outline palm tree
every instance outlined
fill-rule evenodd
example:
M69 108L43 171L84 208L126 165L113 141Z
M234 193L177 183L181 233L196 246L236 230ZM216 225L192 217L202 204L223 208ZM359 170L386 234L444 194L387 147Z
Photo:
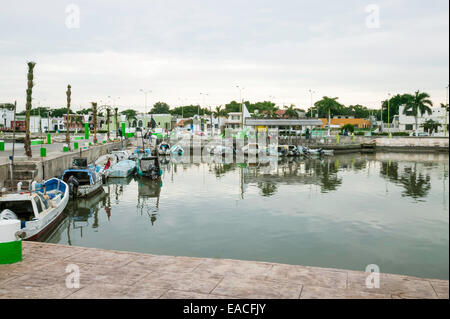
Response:
M66 138L65 140L69 150L70 150L70 126L71 122L69 116L70 112L71 94L71 85L69 84L67 88L66 94L67 98L67 107L66 126Z
M93 121L94 133L94 137L93 141L95 145L97 142L97 138L96 134L97 130L97 103L95 102L91 102L93 111Z
M26 154L30 159L32 156L31 144L30 131L30 116L32 105L32 96L33 80L34 74L33 76L33 71L36 64L36 63L31 61L27 63L28 67L28 73L27 77L28 81L27 83L26 98L27 98L26 103L26 134L24 144L25 152L26 150Z
M79 125L81 127L83 122L82 121L82 117L80 115L76 115L78 116L75 116L74 121L76 125L76 133L78 133L78 129Z
M420 126L422 127L431 134L435 131L437 132L438 128L442 126L440 123L435 121L431 119L429 119Z
M288 106L290 107L285 106L285 111L284 115L288 117L289 118L299 118L300 116L298 112L295 108L295 105Z
M430 115L432 112L431 107L434 105L430 99L430 95L424 92L416 91L414 95L405 95L407 98L406 106L404 109L404 114L411 110L412 114L415 118L415 124L416 130L415 135L418 136L418 113L420 112L421 118L425 112Z

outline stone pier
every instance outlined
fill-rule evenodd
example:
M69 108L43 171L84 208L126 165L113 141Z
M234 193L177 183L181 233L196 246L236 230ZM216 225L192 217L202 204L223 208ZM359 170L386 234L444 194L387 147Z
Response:
M263 262L256 262L236 260L165 256L87 248L32 242L23 242L23 262L9 265L0 265L0 298L66 298L109 299L113 298L214 299L230 299L234 298L251 299L327 299L331 298L344 299L386 299L397 298L448 299L449 284L448 280L426 279L400 275L380 274L380 288L366 288L366 279L369 273L337 269L330 269ZM74 268L79 270L79 286L72 287L73 283Z

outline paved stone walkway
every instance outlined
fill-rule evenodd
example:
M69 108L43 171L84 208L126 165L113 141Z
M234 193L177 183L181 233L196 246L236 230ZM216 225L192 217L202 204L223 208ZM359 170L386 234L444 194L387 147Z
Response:
M288 265L272 263L235 260L164 256L86 248L31 242L23 242L23 262L9 265L0 265L0 298L88 298L92 299L133 298L207 299L226 298L279 299L342 298L380 298L384 299L397 298L449 298L449 282L445 280L424 279L407 276L380 274L380 289L367 289L365 283L368 274L363 272ZM80 273L80 288L66 288L66 279L70 274L65 271L70 264L78 265Z

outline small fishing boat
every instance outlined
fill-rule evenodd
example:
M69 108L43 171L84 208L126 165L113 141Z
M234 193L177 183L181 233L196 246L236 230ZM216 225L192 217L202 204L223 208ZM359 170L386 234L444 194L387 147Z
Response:
M96 173L96 167L87 165L87 158L75 158L73 161L73 168L68 169L63 172L61 179L69 185L70 191L69 193L72 198L77 197L87 197L93 194L99 190L102 186L104 179L104 175Z
M161 178L162 172L160 165L159 158L156 156L145 156L147 157L142 157L137 159L136 164L137 162L136 168L138 175L144 177L149 177L154 180L159 179Z
M110 168L109 171L108 177L111 178L118 178L127 177L132 174L133 174L136 168L136 162L131 160L122 160Z
M100 156L95 162L95 166L97 174L103 175L106 177L108 177L111 171L111 168L119 161L117 156L114 154L108 154L106 155ZM105 167L108 162L108 159L110 163L108 167L106 169Z
M69 200L69 187L67 183L57 178L53 178L40 183L33 182L30 190L25 192L21 191L19 186L16 193L0 194L0 219L11 220L21 220L21 228L20 237L26 240L36 240L45 236L56 226L63 215L62 213L66 206Z
M129 159L132 160L137 160L139 158L146 156L151 156L151 151L150 149L136 148L132 154L130 155Z
M320 156L324 155L326 156L330 156L334 155L334 150L324 150L323 148L315 149L311 149L307 147L303 146L301 148L301 152L306 155L316 155Z
M158 145L158 151L159 155L170 155L171 153L171 149L169 144L164 142L163 142Z
M175 155L183 155L184 153L184 149L179 145L173 145L170 149L170 153L174 154Z
M131 151L127 150L115 150L110 153L114 155L117 157L117 161L119 162L124 160L128 160L131 154Z

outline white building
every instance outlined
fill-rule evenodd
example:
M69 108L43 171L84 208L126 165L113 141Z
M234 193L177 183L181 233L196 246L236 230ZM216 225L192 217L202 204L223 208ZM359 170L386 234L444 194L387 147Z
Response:
M443 135L445 130L445 125L447 125L447 133L448 131L449 119L449 115L444 108L438 107L436 108L432 108L432 113L430 116L427 112L420 117L420 111L417 119L418 127L418 132L424 132L424 128L421 125L430 119L442 125L438 129L437 135ZM416 120L411 111L406 113L408 114L404 114L405 105L401 105L399 108L398 122L398 126L400 131L404 131L415 132L416 128Z
M0 111L0 126L8 129L11 128L11 123L14 119L14 111L6 109L7 108L1 108Z

